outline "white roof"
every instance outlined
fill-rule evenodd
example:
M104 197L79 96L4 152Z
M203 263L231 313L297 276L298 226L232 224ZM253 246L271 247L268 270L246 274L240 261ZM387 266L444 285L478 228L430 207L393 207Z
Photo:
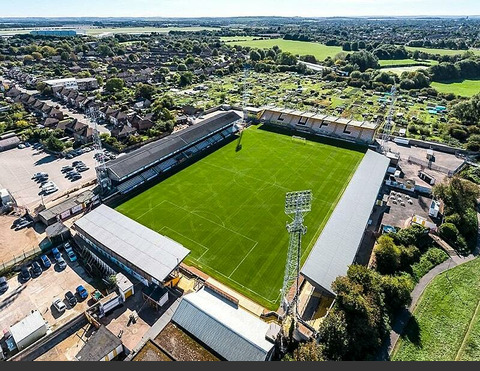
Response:
M20 321L14 325L10 327L10 332L14 339L17 344L39 329L45 327L46 332L46 323L44 319L37 310L31 314Z
M75 222L75 227L82 231L102 245L129 262L160 282L164 281L183 259L191 252L178 243L152 230L129 218L107 206L102 204L98 207Z
M57 79L45 80L44 83L49 85L53 85L60 84L68 82L76 82L76 79L74 78L63 78L61 79Z
M302 275L306 277L309 281L333 294L331 285L338 276L344 276L347 272L348 266L352 264L363 237L366 227L389 165L390 161L387 157L373 151L368 150L355 173L315 244L301 271Z
M224 358L230 361L260 361L264 360L275 345L266 339L266 335L269 329L269 324L252 314L230 302L208 289L203 288L197 292L188 294L184 296L172 319L179 325Z

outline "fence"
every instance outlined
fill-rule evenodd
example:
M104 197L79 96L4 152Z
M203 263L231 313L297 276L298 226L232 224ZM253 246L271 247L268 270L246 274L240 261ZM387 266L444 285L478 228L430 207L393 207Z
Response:
M412 156L408 156L408 162L416 164L429 169L441 172L448 175L450 177L452 177L455 173L455 171L450 170L447 168L433 163L433 162L422 160Z
M36 247L32 249L27 251L23 250L23 254L16 256L14 256L12 260L6 261L2 261L0 264L0 273L2 273L10 269L18 264L22 263L27 260L42 252L42 250L40 247Z

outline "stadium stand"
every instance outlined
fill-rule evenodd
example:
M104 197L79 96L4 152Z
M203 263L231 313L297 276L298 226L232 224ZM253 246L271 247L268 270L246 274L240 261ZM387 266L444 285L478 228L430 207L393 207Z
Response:
M179 132L170 135L155 142L146 145L134 151L107 163L107 170L112 182L120 193L126 193L145 182L170 169L181 161L194 155L220 142L234 134L236 130L234 125L242 119L235 111L228 111L219 113Z
M273 108L266 108L262 113L260 118L261 122L283 126L287 126L295 130L323 136L327 136L336 138L365 144L369 144L374 141L375 133L378 127L378 124L366 121L359 121L343 118L289 109Z

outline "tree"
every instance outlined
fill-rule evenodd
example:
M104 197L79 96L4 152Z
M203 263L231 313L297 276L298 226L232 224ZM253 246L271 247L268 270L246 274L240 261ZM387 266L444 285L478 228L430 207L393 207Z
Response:
M256 50L251 50L250 53L250 59L253 61L259 61L261 58L260 53Z
M64 61L68 61L70 58L70 54L68 52L64 51L60 54L61 59Z
M291 53L289 52L282 52L276 57L276 61L278 63L276 64L283 65L293 66L297 64L297 57Z
M141 83L137 85L136 90L136 94L135 92L136 97L139 97L150 100L155 92L155 87L149 84L145 84Z
M377 241L377 245L374 250L376 262L376 268L380 273L385 274L391 274L395 273L398 269L401 263L401 251L399 247L395 245L392 237L386 235L382 235Z
M53 135L53 134L49 136L45 142L47 148L55 152L59 152L63 151L65 147L65 143L61 141L61 140L57 138Z
M320 343L324 346L323 351L326 357L330 360L342 360L347 352L349 345L349 335L347 330L347 326L345 318L345 313L342 311L333 310L324 320L321 324L319 329L320 337Z
M362 51L347 55L346 60L348 60L351 65L358 66L359 71L363 72L370 68L378 68L378 58L374 55L368 51L362 50Z
M180 87L184 87L189 85L192 84L194 76L191 72L188 71L181 74L180 74L179 78L178 83Z
M107 81L105 85L105 90L112 93L115 92L121 91L125 85L125 81L120 78L112 78L108 80Z
M306 343L300 344L298 348L294 351L293 356L291 360L296 361L304 361L311 362L324 361L326 360L323 355L323 347L313 340Z
M177 67L177 70L180 71L187 71L188 69L186 65L182 63L183 64L179 64Z

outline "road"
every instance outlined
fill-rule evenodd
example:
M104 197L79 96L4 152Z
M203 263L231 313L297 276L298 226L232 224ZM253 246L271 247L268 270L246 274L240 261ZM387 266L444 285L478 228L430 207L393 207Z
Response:
M303 64L308 68L318 72L322 72L325 68L324 66L319 65L307 62L301 61L297 61L302 64Z

